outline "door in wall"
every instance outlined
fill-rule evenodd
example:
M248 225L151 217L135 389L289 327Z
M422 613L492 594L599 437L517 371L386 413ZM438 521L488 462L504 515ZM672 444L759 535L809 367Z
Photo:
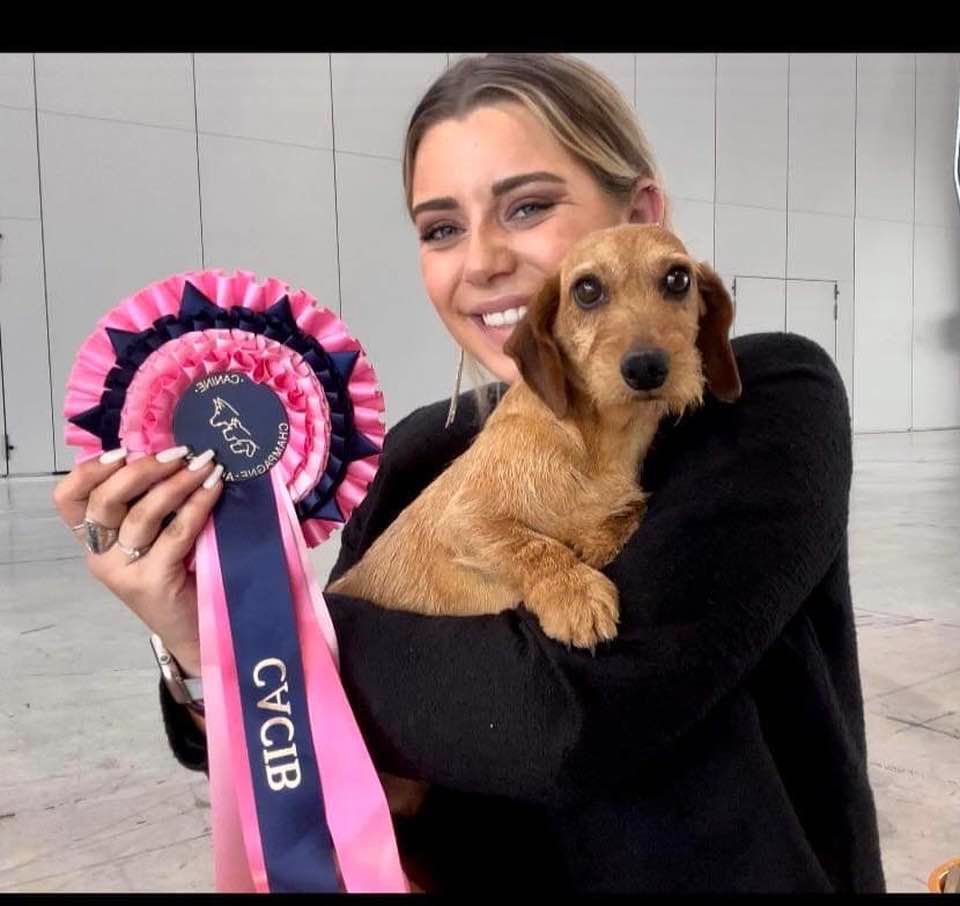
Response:
M786 327L787 331L805 336L814 341L824 348L836 364L837 358L837 315L839 299L839 287L836 281L791 279L786 281Z
M733 332L735 336L757 333L783 331L785 327L785 280L778 278L755 277L737 275L734 279L732 285L735 314Z

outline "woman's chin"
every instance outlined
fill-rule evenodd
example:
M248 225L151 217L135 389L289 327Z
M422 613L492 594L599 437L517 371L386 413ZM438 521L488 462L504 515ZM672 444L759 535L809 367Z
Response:
M503 352L503 346L514 330L516 325L493 327L485 325L479 317L471 317L472 327L471 334L475 337L479 335L481 342L471 344L467 348L484 367L496 380L511 384L518 378L518 372L514 361Z

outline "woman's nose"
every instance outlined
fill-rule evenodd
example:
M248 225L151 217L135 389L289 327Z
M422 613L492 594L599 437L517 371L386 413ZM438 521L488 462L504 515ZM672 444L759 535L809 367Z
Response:
M465 280L478 286L485 284L498 275L511 272L514 265L514 257L506 238L501 231L494 227L482 227L473 231L469 241L464 271Z

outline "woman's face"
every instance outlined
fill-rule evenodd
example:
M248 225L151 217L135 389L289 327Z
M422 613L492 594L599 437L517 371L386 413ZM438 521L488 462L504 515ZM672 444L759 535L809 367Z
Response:
M586 168L573 158L541 123L519 103L504 103L477 108L461 120L451 119L436 124L424 134L416 158L412 181L412 209L420 243L421 270L429 298L452 337L500 380L511 383L517 378L516 365L501 350L514 325L546 280L559 270L561 260L572 244L589 232L625 222L660 222L663 214L663 198L651 180L639 181L630 204L619 202L603 191Z

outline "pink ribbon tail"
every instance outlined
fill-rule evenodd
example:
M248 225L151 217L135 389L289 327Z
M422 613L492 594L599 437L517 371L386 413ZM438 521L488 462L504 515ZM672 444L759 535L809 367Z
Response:
M218 892L229 893L269 892L244 731L238 679L214 524L210 518L198 539L196 553L201 658L210 787L215 886Z
M339 678L336 662L336 640L329 614L312 571L292 501L275 470L272 475L279 512L282 539L293 591L306 685L310 726L322 782L327 821L336 850L339 867L348 892L381 893L409 892L409 885L403 872L385 794Z

